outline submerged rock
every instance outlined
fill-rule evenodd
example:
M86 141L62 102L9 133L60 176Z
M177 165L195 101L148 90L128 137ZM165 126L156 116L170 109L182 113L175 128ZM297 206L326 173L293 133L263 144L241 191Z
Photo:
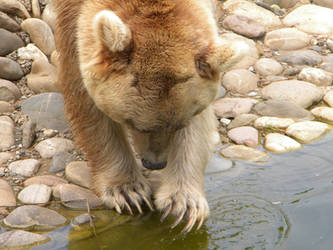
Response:
M29 232L21 230L11 230L13 231L8 231L1 233L0 234L0 248L3 249L27 249L31 247L31 245L33 245L37 243L43 243L49 240L50 239L46 236L39 234Z
M249 147L242 145L232 145L225 148L220 151L223 157L239 160L242 160L252 162L260 162L267 161L269 157L270 156L266 153L262 151Z

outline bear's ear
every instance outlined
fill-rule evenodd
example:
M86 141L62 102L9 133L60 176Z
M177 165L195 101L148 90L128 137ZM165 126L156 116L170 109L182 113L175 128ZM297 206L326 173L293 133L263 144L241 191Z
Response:
M105 45L111 52L119 52L124 50L128 46L131 41L131 32L129 29L115 13L107 10L103 10L96 14L93 20L93 25L94 33L98 41Z

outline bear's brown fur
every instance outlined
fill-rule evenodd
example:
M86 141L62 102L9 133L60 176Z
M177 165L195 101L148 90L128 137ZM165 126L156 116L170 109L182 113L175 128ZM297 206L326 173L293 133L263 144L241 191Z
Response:
M189 231L197 222L199 228L209 212L204 190L203 173L214 146L214 133L216 133L216 120L211 105L217 93L221 71L232 62L233 55L230 49L222 44L219 38L210 0L56 0L57 14L56 43L59 54L59 81L61 85L67 113L71 122L77 144L82 148L90 162L93 179L93 188L108 207L114 208L120 213L125 209L131 213L134 206L140 213L143 202L153 209L151 203L152 198L157 209L164 212L163 219L170 213L178 217L173 227L183 220L188 220L184 230ZM143 160L143 165L148 168L164 168L158 171L153 171L159 179L154 181L154 188L149 180L144 177L128 140L133 140L135 151Z

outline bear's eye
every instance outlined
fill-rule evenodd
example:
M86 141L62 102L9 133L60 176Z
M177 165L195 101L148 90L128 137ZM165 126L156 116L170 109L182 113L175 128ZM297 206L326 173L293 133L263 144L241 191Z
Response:
M199 54L195 56L195 63L196 69L200 77L207 79L211 79L213 78L215 73L216 73L211 66L205 59L205 57Z

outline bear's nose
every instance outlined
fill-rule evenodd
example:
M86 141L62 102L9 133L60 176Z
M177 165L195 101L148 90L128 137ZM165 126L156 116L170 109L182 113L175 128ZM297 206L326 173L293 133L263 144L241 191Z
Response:
M159 170L165 168L165 167L167 164L167 162L155 163L150 162L150 161L143 158L141 160L144 167L150 170Z

